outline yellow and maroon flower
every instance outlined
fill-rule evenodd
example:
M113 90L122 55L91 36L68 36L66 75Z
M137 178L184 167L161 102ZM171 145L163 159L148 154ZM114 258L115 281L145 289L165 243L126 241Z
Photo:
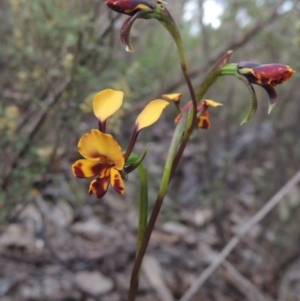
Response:
M106 89L96 94L93 100L93 107L94 113L99 121L99 130L94 129L80 138L78 145L78 151L85 158L76 161L72 166L72 170L74 175L79 178L83 178L98 177L90 183L89 194L93 193L99 198L103 196L106 192L110 183L119 194L124 194L125 190L125 186L123 180L125 163L132 151L139 133L143 129L155 123L160 117L163 111L169 104L167 101L159 99L153 100L145 107L136 120L133 134L125 154L113 136L105 133L105 126L106 120L120 108L123 102L124 92L110 89ZM127 170L132 170L135 168L130 168ZM143 154L142 159L146 155Z
M242 80L247 84L252 97L252 106L247 116L243 122L247 122L254 113L257 107L257 102L255 92L251 84L255 84L260 86L265 89L269 97L269 114L276 104L277 104L278 100L277 94L274 88L276 85L281 84L285 82L290 79L295 72L292 68L286 65L282 64L261 64L253 62L249 62L245 61L238 64L237 69L237 73Z
M209 99L205 99L201 101L197 107L197 124L198 128L205 129L210 129L211 125L210 118L209 120L210 115L209 111L209 107L215 107L222 106L222 104ZM187 111L193 106L192 101L189 101L188 103L184 105L181 109L183 111ZM181 117L181 113L180 114L179 113L173 122L178 123Z
M120 172L124 169L125 161L124 156L121 148L112 135L103 133L98 130L94 129L80 138L78 145L78 151L85 159L77 160L72 166L72 170L74 175L79 178L87 178L99 176L90 183L89 194L94 193L99 198L103 196L106 192L110 183L119 194L124 194L125 188Z
M250 83L256 84L262 86L270 86L274 87L279 84L283 83L290 79L295 72L292 68L286 65L282 64L262 64L251 62L241 62L238 66L238 73L246 77L247 77Z

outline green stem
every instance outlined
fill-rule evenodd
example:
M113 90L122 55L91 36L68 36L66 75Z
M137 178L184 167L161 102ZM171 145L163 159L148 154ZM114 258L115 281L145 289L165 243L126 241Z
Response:
M234 63L233 63L225 65L221 70L220 75L220 76L235 75L236 75L236 72L238 64Z
M162 204L167 191L168 186L170 179L174 157L175 157L179 144L184 133L186 127L187 115L183 113L183 115L175 129L169 150L168 155L163 174L160 189L149 220L143 240L136 258L132 272L129 292L127 301L134 301L137 292L138 286L138 278L139 272L143 258L146 252L150 239L152 233Z
M204 80L200 86L200 87L196 95L197 102L199 103L212 85L216 82L219 77L221 72L226 65L227 65L229 60L232 53L232 51L228 51L217 63L209 73ZM172 170L172 176L175 171L177 167L181 157L189 139L192 129L191 131L187 131L185 135L179 148L173 163ZM233 64L228 64L231 65L235 65Z
M144 238L147 225L148 207L148 180L147 173L145 169L142 164L138 164L138 170L140 178L140 197L139 212L138 233L137 244L136 253L136 257L137 257L143 240ZM136 288L138 288L139 279L140 275L141 269L139 269L136 282Z
M147 173L145 169L142 164L139 164L138 169L139 174L140 178L140 200L139 215L138 234L137 247L136 256L137 256L144 237L147 225L148 207L148 180Z
M212 70L211 70L202 83L196 95L197 102L199 103L202 99L211 86L212 86L219 77L221 75L221 71L223 67L227 65L233 51L229 50L217 63Z
M162 6L164 7L159 7L159 9L156 16L157 18L167 30L169 32L176 44L180 60L180 63L183 74L188 87L193 104L193 112L192 116L194 125L196 123L197 105L195 92L194 90L190 79L186 61L185 53L184 50L181 36L175 21L174 20L172 16L169 12L166 7Z

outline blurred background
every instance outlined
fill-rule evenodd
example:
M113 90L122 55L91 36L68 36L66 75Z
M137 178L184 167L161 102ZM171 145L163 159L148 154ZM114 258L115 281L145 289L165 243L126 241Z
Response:
M164 93L181 92L187 102L189 95L181 71L175 46L169 35L156 20L137 20L132 30L133 53L126 53L119 39L120 28L126 16L110 11L102 0L51 0L1 0L0 5L0 216L0 300L84 300L125 301L135 252L139 189L137 173L130 174L124 198L111 189L101 200L87 194L89 180L73 178L71 164L80 157L77 148L79 137L98 125L91 107L92 96L101 89L112 88L126 92L123 107L108 123L107 128L126 149L137 116L146 103ZM250 105L250 97L244 84L234 77L221 78L206 96L225 105L211 110L212 129L198 131L188 146L172 182L147 253L137 301L177 301L242 225L254 215L300 168L300 134L299 77L297 73L290 81L276 87L279 98L278 106L268 115L268 96L262 88L255 87L259 101L258 111L247 125L239 126ZM229 49L234 50L231 63L247 60L265 63L284 63L300 71L300 3L296 0L168 0L168 7L181 31L192 80L196 89L215 62ZM191 300L300 300L300 188L298 184L285 199L250 232ZM160 121L140 135L134 151L140 154L147 143L149 148L145 163L149 174L151 206L154 202L174 125L175 108L169 106Z

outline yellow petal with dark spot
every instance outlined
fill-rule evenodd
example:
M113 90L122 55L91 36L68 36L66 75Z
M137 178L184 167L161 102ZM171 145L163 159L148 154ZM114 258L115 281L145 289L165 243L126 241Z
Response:
M139 115L136 121L136 130L139 131L144 128L149 126L156 122L160 117L163 111L169 104L166 100L157 99L150 102Z
M109 117L112 115L121 107L123 100L124 93L122 91L118 91L110 89L106 89L96 94L93 100L93 110L96 117L102 122L103 122Z
M124 182L119 172L119 171L114 168L113 167L110 171L110 180L111 184L118 193L122 195L125 193L125 187Z
M107 191L109 183L109 177L105 177L107 178L98 178L92 181L90 184L89 190L89 194L94 193L97 198L100 198L104 196Z
M110 162L110 164L115 166L118 170L122 170L125 162L121 147L119 145L112 135L103 133L96 129L92 129L89 133L84 135L80 140L78 146L78 150L83 157L90 160L95 161L95 159L100 159L100 155L106 157Z
M84 134L80 139L78 143L78 150L81 155L85 158L92 161L99 161L101 154L98 149L97 139L95 136L93 132L95 130L93 130L88 133Z
M88 160L84 159L79 159L81 160L77 160L72 166L73 175L79 178L87 178L100 175L103 171L104 170L108 169L107 168L106 166L98 162Z

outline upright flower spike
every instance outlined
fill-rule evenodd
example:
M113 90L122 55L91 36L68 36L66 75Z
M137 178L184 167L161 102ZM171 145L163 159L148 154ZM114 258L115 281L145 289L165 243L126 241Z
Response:
M106 192L110 183L117 192L123 195L125 191L125 187L121 175L121 171L124 169L125 161L121 148L114 138L109 134L102 133L101 131L94 129L80 138L78 145L78 152L85 158L76 161L72 166L73 175L79 178L83 178L98 177L90 182L89 194L94 193L99 198L105 195Z
M258 85L265 89L269 97L269 108L268 113L270 113L277 103L278 99L277 94L274 88L276 85L281 84L285 82L290 79L295 72L292 68L286 65L280 64L261 64L253 62L240 62L237 67L237 74L238 78L244 81L247 85L252 98L252 104L250 110L245 118L242 123L249 121L251 117L255 112L257 107L257 102L255 92L252 86L252 84Z

